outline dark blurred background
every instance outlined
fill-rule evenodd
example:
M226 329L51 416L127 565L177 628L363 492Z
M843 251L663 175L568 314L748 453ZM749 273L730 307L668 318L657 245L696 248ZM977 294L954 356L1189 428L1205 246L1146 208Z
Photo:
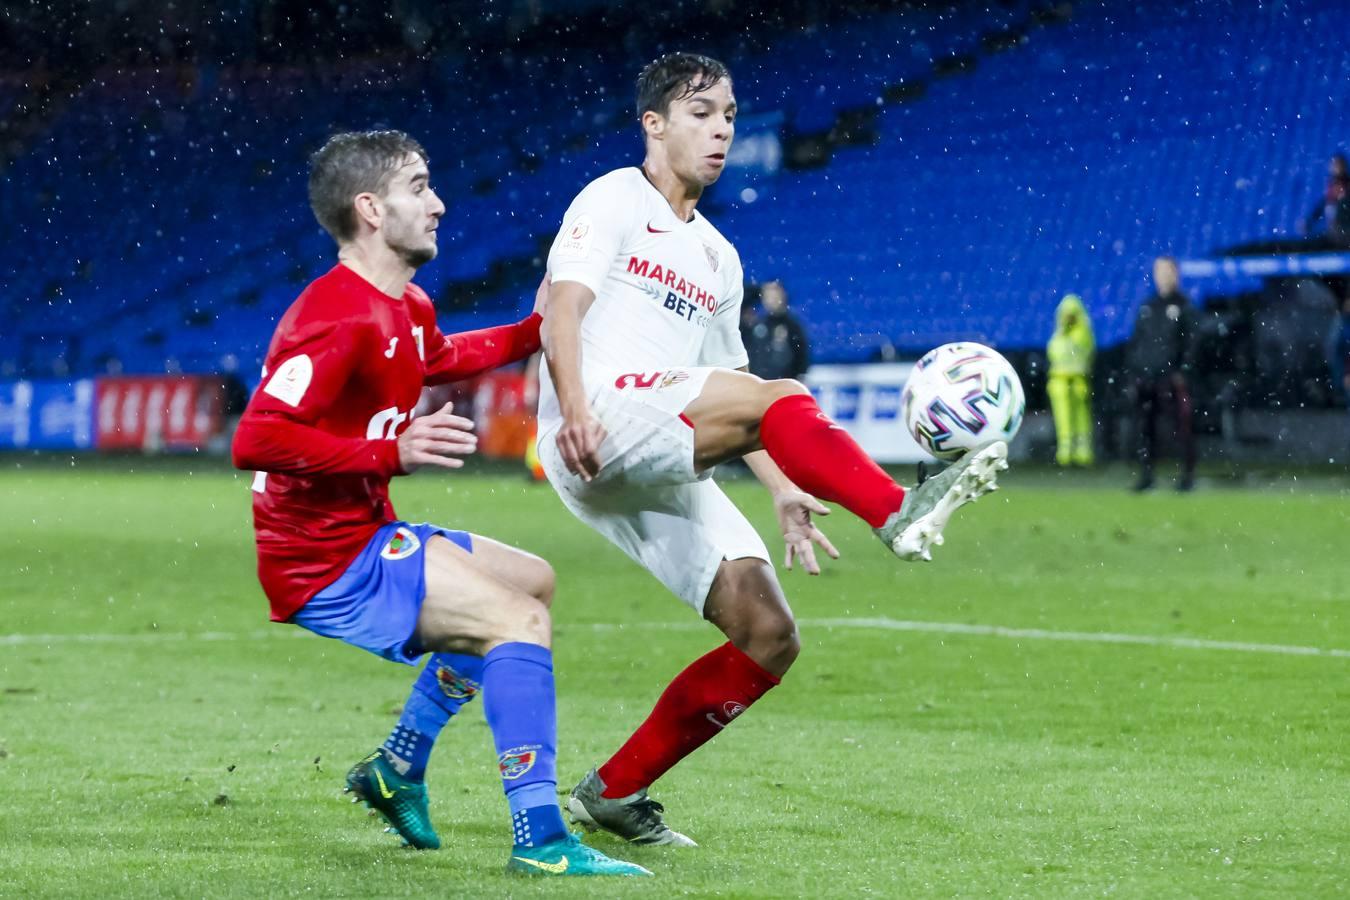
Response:
M439 259L418 275L451 330L504 320L527 309L545 249L570 198L591 178L640 158L631 91L639 66L665 50L696 49L729 62L741 108L735 157L702 208L741 250L753 304L761 283L781 281L817 366L905 360L948 340L978 340L1000 348L1020 367L1033 408L1044 406L1045 350L1062 296L1081 295L1095 332L1094 413L1102 455L1127 455L1132 382L1127 348L1159 254L1175 255L1196 322L1186 340L1197 430L1230 446L1273 441L1266 412L1339 410L1335 428L1344 429L1350 181L1329 161L1346 143L1342 120L1350 95L1345 8L1317 0L1192 0L1188 2L786 2L770 9L729 0L656 4L548 0L480 3L262 0L224 4L89 2L0 2L0 375L0 429L17 420L15 387L131 375L227 376L227 394L253 382L274 322L306 282L333 264L333 248L305 206L305 159L332 131L381 125L408 130L428 147L436 186L448 204Z

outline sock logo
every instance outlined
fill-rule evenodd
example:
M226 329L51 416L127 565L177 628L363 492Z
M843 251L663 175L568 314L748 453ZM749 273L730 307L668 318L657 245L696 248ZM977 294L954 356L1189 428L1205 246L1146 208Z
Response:
M533 768L537 758L538 744L509 749L499 755L499 766L501 777L505 780L517 780Z
M821 412L816 414L816 417L826 424L829 429L834 430L845 430L828 417L825 413Z
M462 676L449 666L441 665L436 669L436 679L441 690L448 698L463 701L467 701L476 695L480 689L477 683Z
M714 712L709 712L705 714L705 718L712 724L721 729L725 728L733 719L741 714L746 709L746 705L738 701L726 701L720 709L726 721L719 720Z

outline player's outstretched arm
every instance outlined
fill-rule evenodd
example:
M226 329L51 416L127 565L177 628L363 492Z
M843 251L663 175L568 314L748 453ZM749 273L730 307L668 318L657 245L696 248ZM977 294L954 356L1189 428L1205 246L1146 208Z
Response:
M560 454L569 471L589 481L599 473L600 463L598 452L606 431L590 410L581 373L582 355L580 334L581 322L595 298L594 292L584 284L574 281L561 281L551 285L548 301L548 312L543 331L543 340L546 359L559 401L563 422L556 439Z
M791 570L795 559L799 559L807 574L818 575L821 571L815 555L815 545L819 545L831 558L838 559L839 553L826 536L813 522L812 515L828 515L830 511L814 497L798 489L778 467L765 451L760 450L744 455L744 461L773 497L775 511L785 543L785 568Z
M357 369L360 355L368 351L369 331L363 322L339 322L324 320L303 323L287 333L271 372L265 372L262 385L251 398L238 426L232 445L233 464L242 469L307 477L317 475L352 475L388 478L399 472L399 451L394 441L333 434L317 426L340 400L344 387Z
M250 409L241 418L232 443L232 462L238 469L308 477L316 475L352 475L388 478L400 472L399 449L394 441L340 437L313 426L297 421L281 412Z
M434 326L428 350L425 382L430 385L443 384L470 378L499 367L528 358L540 348L541 316L536 312L519 322L445 336Z

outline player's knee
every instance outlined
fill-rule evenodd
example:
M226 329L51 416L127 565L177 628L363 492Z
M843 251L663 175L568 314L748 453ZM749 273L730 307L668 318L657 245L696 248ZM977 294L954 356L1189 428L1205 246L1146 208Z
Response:
M746 636L744 651L766 669L780 675L790 667L800 653L801 647L799 634L795 621L789 616L766 616L759 619L751 625Z
M556 574L551 564L542 559L536 557L531 559L531 566L528 579L529 593L537 600L547 608L551 608L554 597L556 582Z
M486 651L500 644L517 642L534 644L547 647L551 645L552 626L550 610L539 598L520 593L498 605L496 618L491 627L492 634L487 642Z
M556 577L553 569L550 565L547 569L547 579L542 583L541 592L535 596L545 607L551 609L554 597L556 581Z
M800 655L801 649L800 635L795 622L789 619L777 628L770 636L776 655L780 660L789 665Z
M765 408L786 397L805 394L809 395L810 391L805 385L794 379L776 379L769 381L762 382L761 388L763 403Z

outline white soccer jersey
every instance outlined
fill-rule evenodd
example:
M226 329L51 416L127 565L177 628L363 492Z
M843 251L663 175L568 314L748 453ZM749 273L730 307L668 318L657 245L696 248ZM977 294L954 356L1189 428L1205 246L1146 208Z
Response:
M590 183L571 204L549 254L548 269L553 282L576 281L591 289L597 297L581 325L582 375L588 389L603 373L646 372L673 367L743 367L749 360L738 330L744 273L736 249L696 210L690 222L682 222L638 167L617 169ZM541 425L561 417L555 391L546 366L541 368L540 413Z

